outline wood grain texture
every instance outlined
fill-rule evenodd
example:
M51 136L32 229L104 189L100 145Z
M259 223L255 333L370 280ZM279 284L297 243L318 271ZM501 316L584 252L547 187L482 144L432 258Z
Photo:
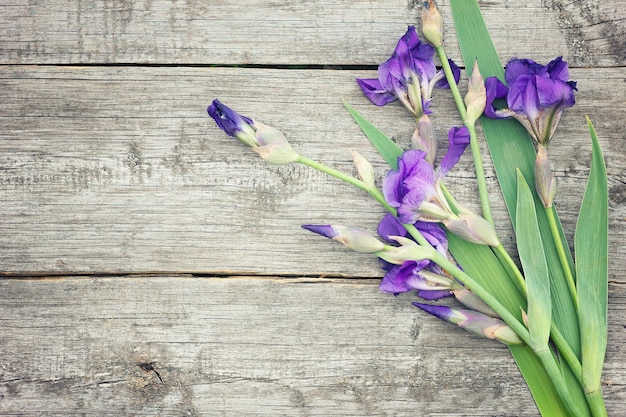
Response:
M539 415L505 346L476 337L422 313L410 305L411 296L396 297L378 292L375 282L347 280L304 281L268 278L195 279L181 276L164 277L136 277L132 279L70 278L51 280L0 280L0 413L4 416L38 415L135 416L173 415L200 416L236 415L343 416L535 416ZM626 371L624 352L619 342L625 337L624 285L611 286L610 342L604 376L608 415L624 415L626 400L623 376Z
M262 415L281 416L538 416L537 411L507 349L430 317L410 306L411 294L395 298L377 291L381 271L375 258L355 253L300 228L301 223L339 223L374 230L384 211L358 191L303 166L271 167L216 127L205 110L215 96L242 113L281 129L299 152L355 175L349 150L356 149L372 161L380 182L387 168L342 107L342 97L406 148L415 126L401 105L374 108L361 94L353 79L375 76L374 67L387 58L408 24L417 24L421 0L238 1L160 0L35 1L0 0L0 352L0 415L5 416L201 416ZM479 2L503 64L512 56L531 57L542 63L562 54L572 65L571 78L578 82L577 106L565 111L551 149L558 185L557 206L570 243L590 161L590 147L584 116L592 118L605 153L609 177L610 243L609 346L602 380L610 416L625 415L626 223L625 25L626 1L496 0ZM466 154L445 181L457 198L471 208L478 209L471 158ZM487 179L498 229L508 249L515 245L491 164L486 161ZM444 142L448 128L458 123L450 98L438 92L432 106L436 135ZM459 59L447 0L437 2L445 20L446 41L451 58Z
M13 66L0 69L0 89L4 106L0 136L0 197L3 202L0 262L7 273L104 272L142 272L257 273L299 275L379 276L380 272L375 258L350 252L339 245L299 229L303 223L335 223L359 226L373 230L384 211L376 203L347 185L302 166L271 167L238 142L224 135L206 114L206 106L215 96L250 116L282 129L299 152L354 174L349 149L357 149L374 162L379 180L387 169L341 105L342 96L406 148L413 129L411 118L399 104L377 109L362 97L353 79L373 72L349 71L181 68L91 67L29 67ZM571 75L579 82L578 106L565 113L551 149L558 181L558 204L568 236L572 236L590 159L590 145L583 115L589 115L595 122L607 160L611 197L611 279L623 280L625 197L626 125L620 114L625 92L608 92L606 82L620 82L626 72L622 69L597 70L578 70ZM448 175L447 182L460 201L476 208L471 159L469 155ZM443 143L448 128L457 122L451 100L441 91L433 103L436 130ZM512 243L506 215L491 169L487 165L494 206L505 241Z
M376 65L386 59L397 40L409 24L418 24L422 2L411 0L374 1L370 0L281 1L201 0L169 1L160 0L88 1L29 1L1 0L0 63L41 64L114 63L189 64ZM575 66L609 66L624 65L626 58L624 20L626 16L626 0L614 0L609 2L548 0L518 1L497 0L480 2L486 21L504 63L512 56L532 56L539 61L545 62L561 54ZM445 19L445 34L451 57L457 60L459 56L447 1L439 1L439 7Z

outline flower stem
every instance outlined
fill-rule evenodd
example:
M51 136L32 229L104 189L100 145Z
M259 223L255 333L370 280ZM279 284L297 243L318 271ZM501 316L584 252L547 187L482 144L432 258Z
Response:
M556 219L554 206L545 209L551 233L554 239L556 249L566 280L575 308L578 309L578 300L575 281L570 265L569 261L566 255L563 241L562 241Z
M520 291L523 296L526 297L526 283L524 277L515 263L502 244L492 247L498 257L499 257L504 267L508 269L509 273L517 287Z
M449 87L460 115L463 120L464 124L468 129L470 133L470 148L474 162L480 201L483 217L494 227L494 223L489 202L485 176L475 127L474 123L467 122L467 111L462 97L457 85L445 51L442 45L435 48L448 82Z
M602 390L596 390L589 393L585 393L586 398L592 414L592 416L597 417L607 417L607 412L602 395Z
M296 162L300 163L332 176L356 187L368 193L384 206L388 211L395 213L395 209L387 203L382 193L375 187L370 187L364 182L354 177L343 172L328 166L322 163L303 156L299 155Z
M560 331L552 321L551 328L551 337L559 352L559 353L565 360L569 366L577 380L582 384L582 367L580 362L578 358L569 345L567 341L564 337Z
M440 253L435 251L430 259L451 274L493 309L500 317L504 321L511 327L526 344L530 343L529 333L526 327L503 305L488 291L469 275Z
M584 416L588 413L583 413L573 400L562 373L558 364L553 354L546 345L544 349L535 351L535 353L541 362L546 372L552 381L554 386L564 405L572 414L572 416Z
M467 114L464 102L457 85L450 65L448 61L447 55L443 46L435 47L438 57L443 69L456 105L460 115L463 120L465 120Z
M396 217L397 213L397 210L388 204L379 188L369 186L364 182L356 178L345 173L330 167L324 164L306 157L299 155L296 162L300 163L332 176L356 187L368 193L374 198L389 212ZM411 224L402 224L408 232L421 246L432 247L415 226Z
M488 197L488 193L482 160L480 154L480 150L477 137L476 129L474 124L465 124L470 133L470 147L474 161L477 180L477 184L483 217L493 226L495 227Z
M491 307L500 317L504 321L510 326L527 345L531 346L529 333L526 327L507 309L492 295L472 278L442 255L437 252L432 256L431 260L439 265L450 273ZM533 349L545 369L564 404L574 416L582 416L586 414L580 412L580 411L571 398L571 396L559 367L552 353L547 347L537 350Z

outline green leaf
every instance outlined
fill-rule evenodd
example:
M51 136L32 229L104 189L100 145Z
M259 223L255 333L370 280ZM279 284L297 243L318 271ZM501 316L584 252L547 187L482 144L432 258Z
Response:
M527 290L527 314L530 343L530 347L535 351L547 349L550 335L551 319L551 303L549 277L549 273L544 253L543 244L537 222L536 212L532 193L526 181L518 169L518 185L516 219L516 237L519 255L525 275Z
M480 120L510 217L514 220L517 203L517 167L521 170L525 178L534 178L534 162L536 155L533 145L527 133L521 125L514 120L496 120L483 117ZM467 68L471 68L477 58L481 73L485 78L495 76L504 80L504 71L489 35L476 1L470 0L451 0L451 5L463 58ZM538 222L544 244L546 259L549 267L554 322L578 357L580 357L580 337L576 309L570 297L566 279L562 269L545 211L537 210ZM557 222L565 247L567 244L557 216ZM536 207L542 207L535 194ZM566 252L571 257L568 247ZM530 187L535 187L533 181Z
M403 154L403 149L401 148L387 136L370 122L362 116L353 108L347 102L343 101L344 105L363 132L385 160L393 169L397 169L397 159Z
M587 118L592 142L592 159L591 168L578 219L575 234L575 244L577 283L582 351L583 384L587 392L599 391L601 387L601 376L607 342L607 305L608 283L608 196L606 170L602 153L596 133L590 120Z
M514 120L494 120L483 117L481 123L501 188L511 219L515 219L517 206L516 168L520 169L526 178L533 178L535 153L532 143L523 127ZM478 60L480 71L484 77L495 76L504 81L504 70L486 27L476 0L450 0L457 35L466 69L472 68L474 61ZM538 223L546 250L545 254L550 274L551 295L553 308L552 316L556 325L576 355L580 356L580 341L577 312L573 304L554 244L546 214L543 210L537 210ZM536 360L520 359L514 354L517 363L542 414L546 416L568 415L553 387L546 389L545 384L548 376L535 371L537 364ZM565 247L567 245L557 216L557 222ZM565 372L565 378L572 378L572 372ZM576 392L576 401L581 401L580 393ZM540 204L536 198L536 207ZM571 254L567 251L571 262Z

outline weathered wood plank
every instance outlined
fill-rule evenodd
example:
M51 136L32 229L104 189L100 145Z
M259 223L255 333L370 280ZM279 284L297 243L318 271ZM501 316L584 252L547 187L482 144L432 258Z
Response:
M384 165L340 104L342 96L407 148L414 123L400 104L378 109L365 100L353 80L373 72L185 68L87 67L11 67L0 68L0 94L3 104L0 130L1 270L11 273L124 272L166 271L173 272L298 274L339 274L347 276L379 276L377 260L365 255L358 255L300 229L302 223L337 223L361 226L373 230L383 211L360 192L302 166L268 167L251 152L219 131L204 109L213 97L220 97L239 111L282 129L301 153L353 173L349 149L357 149L374 162L379 178L386 173ZM624 280L625 203L626 123L621 113L625 99L623 90L608 90L606 86L623 81L624 69L577 69L571 77L579 81L578 106L566 112L551 147L559 189L559 207L567 233L571 236L590 161L590 145L583 115L589 115L596 124L607 159L611 200L610 211L611 279ZM461 201L476 208L471 159L468 154L446 180ZM433 104L437 135L445 141L447 127L457 122L451 102L442 91ZM489 163L487 165L494 206L505 241L510 242L510 232Z
M318 416L395 415L430 416L537 416L537 412L506 347L471 335L412 308L408 294L398 298L378 292L375 281L330 280L305 283L301 280L237 278L225 279L198 279L154 276L129 279L71 278L52 280L0 280L0 415L42 415L142 415L263 415ZM620 342L626 335L624 285L611 285L609 316L610 340L603 380L609 415L617 416L626 414L624 382L626 358Z
M241 1L205 1L197 0L175 1L49 1L41 2L3 0L0 30L0 63L23 64L114 63L231 64L324 64L331 65L364 64L377 65L388 57L399 36L405 32L407 24L418 24L421 2L402 0L327 0L322 3L291 0L278 2L265 0ZM626 63L625 1L598 2L594 0L571 2L560 0L497 0L480 3L488 26L503 61L513 56L531 56L544 62L563 54L574 65L614 66ZM446 38L453 58L459 58L447 1L439 1L439 6L446 21Z

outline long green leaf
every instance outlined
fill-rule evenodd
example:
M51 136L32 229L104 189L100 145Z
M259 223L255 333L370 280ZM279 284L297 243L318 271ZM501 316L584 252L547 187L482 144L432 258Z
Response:
M350 113L353 118L374 146L392 169L397 169L397 159L402 155L403 151L400 147L381 131L370 122L362 116L351 106L347 102L343 101L344 105Z
M515 219L517 192L517 176L516 169L520 169L525 178L534 178L534 169L535 151L529 136L520 124L513 120L496 120L484 117L480 120L501 188L511 219ZM459 42L466 67L470 69L477 58L481 73L485 77L495 76L504 80L504 70L489 35L478 6L475 0L450 0ZM553 320L575 353L580 357L580 338L576 309L570 297L565 276L562 270L546 214L544 210L537 210L538 223L544 243L545 255L549 267L553 310ZM535 195L535 205L542 208L541 203ZM564 233L560 230L562 241L566 244Z
M528 309L527 313L530 342L531 348L536 351L548 348L551 324L551 301L550 294L549 273L544 253L540 232L538 227L535 207L532 193L526 181L518 169L518 186L516 216L516 237L519 255L523 268L526 281Z
M531 141L521 125L512 120L493 120L482 117L481 122L500 185L510 216L514 220L517 203L516 168L520 169L526 178L533 178L535 153ZM451 6L460 47L466 67L470 69L477 58L482 76L495 76L503 80L504 70L489 35L476 0L451 0ZM557 253L545 210L537 210L538 223L543 241L546 259L550 275L550 284L553 310L552 315L555 324L575 354L580 358L580 337L576 309L569 294L565 277ZM526 380L539 408L543 415L554 415L550 403L549 397L556 394L552 391L547 400L541 391L540 381L543 377L539 375L532 376ZM573 392L575 401L579 403L579 408L585 408L585 399L580 386L573 378L573 373L568 371L563 373L568 385L578 389ZM556 221L571 265L573 264L558 217ZM535 205L541 208L541 204L535 196ZM520 368L525 376L524 370Z
M596 133L591 122L587 119L592 142L592 164L577 223L575 235L575 245L578 298L579 302L580 328L582 347L582 362L583 382L586 392L599 392L601 388L601 376L607 342L607 305L608 283L608 196L606 170L604 161Z
M520 309L525 307L525 303L515 288L510 285L507 272L494 254L488 247L469 243L449 233L449 247L455 258L463 267L466 272L476 279L495 296L513 314L520 319ZM554 417L568 417L567 412L540 362L528 346L509 346L510 351L527 383L535 401L543 415ZM403 150L381 131L368 121L349 105L343 102L347 109L365 134L379 152L385 161L393 168L397 168L397 158L402 154Z

